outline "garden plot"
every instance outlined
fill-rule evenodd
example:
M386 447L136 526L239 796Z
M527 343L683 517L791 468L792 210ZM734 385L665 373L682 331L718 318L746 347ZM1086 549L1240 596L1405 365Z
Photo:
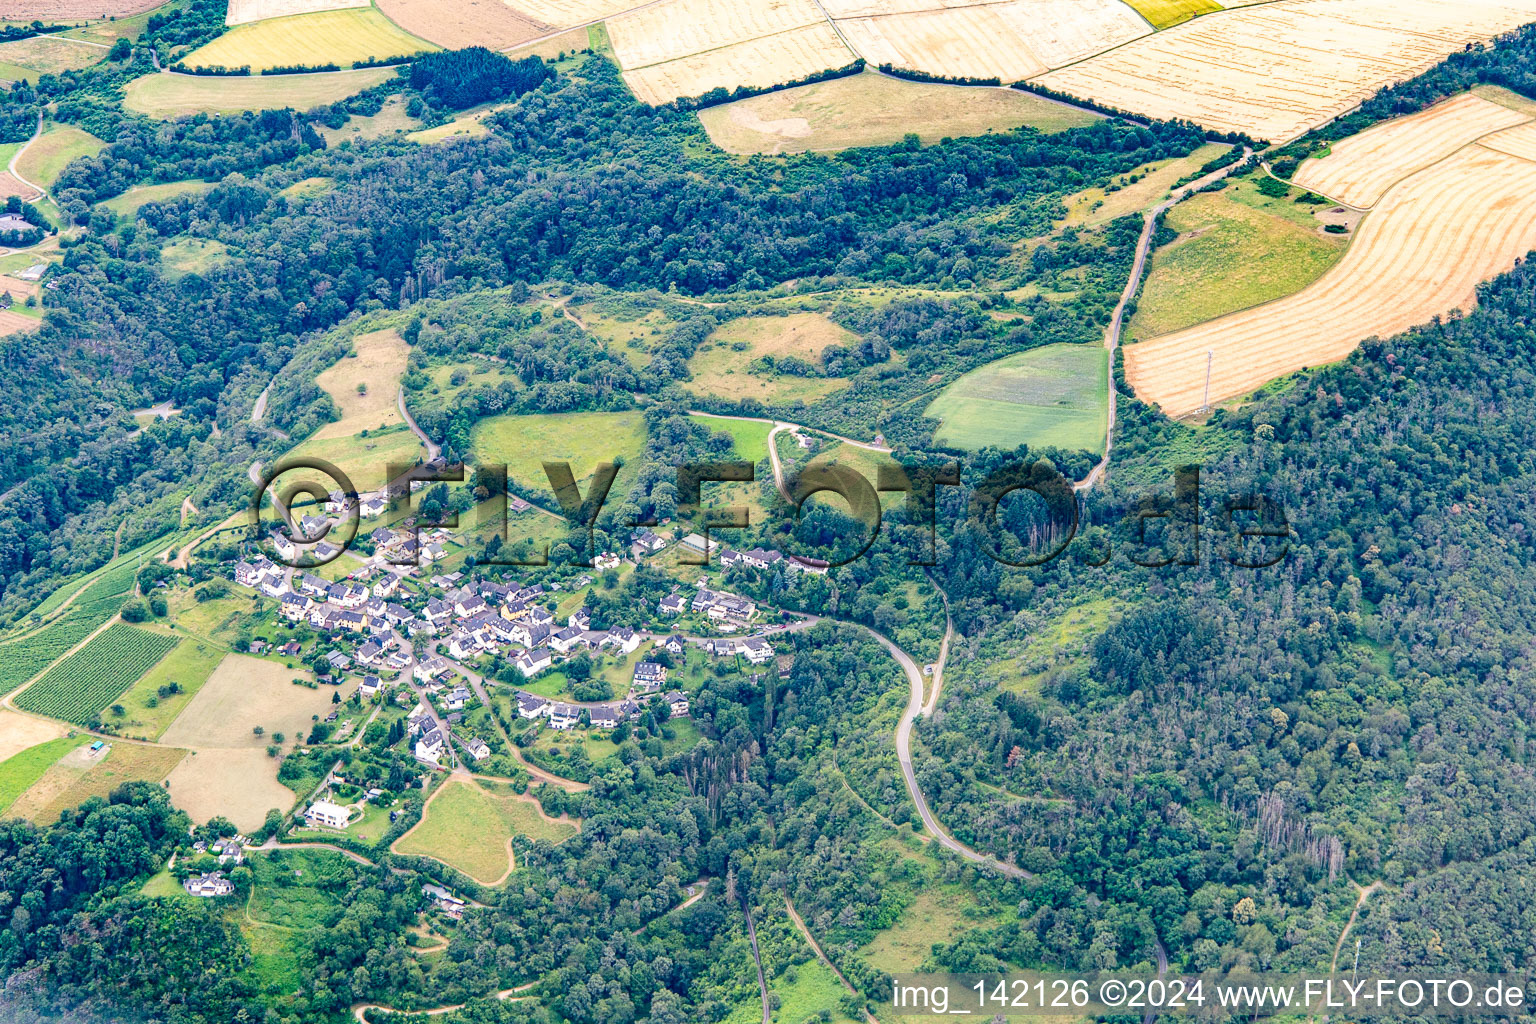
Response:
M1418 74L1469 43L1490 39L1536 18L1536 0L1396 0L1281 0L1272 3L1213 13L1041 77L1039 83L1052 89L1146 116L1187 119L1216 130L1241 132L1275 142L1292 139L1357 105L1384 86Z
M1333 145L1326 157L1304 161L1294 177L1294 183L1337 201L1361 208L1373 207L1394 183L1431 165L1484 136L1530 121L1528 116L1468 93L1435 105L1415 115L1387 121Z
M1143 400L1158 404L1170 417L1191 414L1202 408L1209 360L1211 404L1246 394L1285 374L1343 359L1365 338L1391 336L1437 317L1474 306L1478 284L1509 269L1536 244L1536 163L1477 143L1394 186L1365 220L1343 261L1298 294L1186 330L1129 346L1125 351L1126 378ZM1502 132L1496 141L1509 149L1536 149L1536 126L1526 125Z

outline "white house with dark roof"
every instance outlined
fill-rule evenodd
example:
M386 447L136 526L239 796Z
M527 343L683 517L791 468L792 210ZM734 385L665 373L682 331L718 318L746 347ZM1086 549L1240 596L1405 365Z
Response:
M182 884L187 894L197 897L207 898L231 895L235 890L234 884L220 873L216 871L187 878Z
M662 699L668 704L672 715L676 717L687 716L689 712L689 702L687 696L683 692L674 690L664 694Z
M551 709L551 702L543 697L523 691L518 691L517 695L518 705L518 714L522 718L531 720L547 716Z
M547 648L534 648L526 652L516 660L515 665L525 678L529 678L550 667L552 663L552 652Z
M557 701L552 707L550 713L550 722L553 729L560 730L568 730L579 723L581 710L578 706Z
M589 709L589 718L591 726L595 728L606 728L611 729L617 727L621 720L621 715L615 706L603 705Z

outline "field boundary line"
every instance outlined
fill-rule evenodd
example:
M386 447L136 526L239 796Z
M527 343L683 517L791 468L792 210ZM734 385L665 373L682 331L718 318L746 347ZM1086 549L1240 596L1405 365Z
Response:
M758 42L816 27L818 22L813 20L804 24L774 31L699 50L683 55L632 67L625 67L619 64L621 72L641 71L699 57L707 54L716 53L736 47ZM856 57L863 56L850 47L850 52Z
M666 3L669 0L650 0L634 7L582 23L556 29L544 35L521 41L514 45L502 48L499 52L506 53L527 48L559 37L581 29L587 29L614 19ZM521 13L528 13L518 8L514 8ZM613 63L618 64L616 56Z

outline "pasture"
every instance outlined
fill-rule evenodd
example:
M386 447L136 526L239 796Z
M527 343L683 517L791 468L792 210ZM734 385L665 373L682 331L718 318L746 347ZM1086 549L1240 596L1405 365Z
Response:
M314 689L292 683L295 678L310 679L309 671L241 654L226 654L206 682L162 736L162 743L202 750L244 749L261 751L277 733L285 733L290 743L309 733L314 715L326 716L332 708L331 696L338 688L324 685ZM340 690L344 698L351 692L345 684ZM256 736L253 729L262 726L265 735Z
M1359 103L1385 85L1412 77L1471 43L1486 41L1531 19L1536 9L1527 3L1505 5L1444 3L1439 0L1318 0L1307 3L1267 3L1209 14L1040 77L1039 83L1059 92L1090 98L1112 107L1164 119L1183 118L1217 131L1237 131L1274 142L1289 141Z
M1344 358L1367 336L1389 337L1432 318L1474 306L1477 284L1505 271L1536 244L1536 163L1477 143L1393 187L1363 222L1346 256L1317 282L1295 295L1125 349L1126 378L1143 400L1156 403L1170 416L1187 416L1202 407L1208 352L1211 358L1211 403L1246 395L1269 380ZM1507 150L1530 143L1531 156L1536 157L1536 130L1527 124L1500 134Z
M132 781L160 783L187 754L185 750L119 741L110 741L105 751L94 754L83 744L66 753L46 769L38 780L15 800L10 809L10 815L25 817L39 824L52 823L62 811L75 807L90 797L106 797L119 786Z
M384 485L390 465L413 465L426 455L421 443L403 422L384 430L370 429L366 437L361 434L326 438L312 437L295 449L292 454L322 458L336 465L349 475L355 487L360 491L376 489Z
M544 34L548 28L500 0L454 0L448 3L437 0L379 0L378 8L404 30L445 48L454 49L477 45L503 50Z
M122 692L178 644L178 639L117 622L90 640L86 645L56 664L15 698L15 705L21 709L86 726L95 721Z
M369 7L277 18L237 26L182 59L188 67L208 66L249 67L254 72L277 66L312 66L334 64L344 68L359 60L403 57L439 48L400 29L376 9Z
M26 180L51 187L69 162L79 157L95 155L107 146L103 141L79 128L61 125L49 128L26 148L17 162L17 170Z
M1393 184L1443 159L1484 136L1530 121L1527 115L1468 93L1441 102L1419 113L1378 124L1347 139L1332 144L1326 156L1305 161L1294 174L1293 183L1323 195L1332 200L1363 208L1373 207Z
M123 104L126 109L160 119L171 119L198 113L227 114L266 109L292 108L302 110L339 101L387 80L395 72L388 68L369 68L328 73L239 77L207 77L167 74L142 76L128 83Z
M784 316L745 317L719 326L700 346L688 363L694 379L686 385L696 393L738 400L750 397L773 404L802 399L810 401L846 387L846 379L795 376L770 370L750 368L753 362L766 358L776 360L793 357L817 366L822 352L831 345L857 345L858 337L819 313L797 313Z
M369 6L370 0L229 0L225 22L229 27L279 17Z
M392 133L410 131L420 127L420 121L406 113L406 104L399 96L388 98L377 114L371 115L351 115L341 127L335 129L317 125L317 129L330 148L345 142L355 142L376 139Z
M329 394L341 413L341 420L324 425L313 436L318 439L348 437L363 430L373 431L404 425L397 402L401 379L406 369L410 347L394 329L386 329L354 336L351 352L316 377L316 382Z
M1028 93L1003 89L984 89L907 81L868 70L861 74L765 94L701 110L697 115L716 146L737 154L835 151L853 147L889 145L915 133L924 144L1030 126L1049 133L1090 123L1100 115Z
M188 636L137 680L117 701L125 707L124 720L113 722L124 735L149 741L156 741L192 700L227 652L210 641ZM179 687L179 692L162 696L159 689L172 685Z
M478 422L472 435L475 460L481 464L506 463L510 482L517 484L516 490L536 495L553 508L555 499L541 464L546 461L569 461L573 475L585 494L588 481L597 464L622 458L627 462L615 479L610 494L615 499L628 491L646 440L644 417L639 411L607 413L576 413L498 416Z
M534 841L560 842L578 832L578 826L569 820L547 818L532 797L521 797L508 790L487 788L466 778L450 777L428 801L421 821L392 845L392 852L434 858L485 885L501 885L516 864L511 841L518 834Z
M213 183L196 180L189 180L133 187L101 204L121 218L132 219L141 207L152 202L162 202L182 196L197 196L213 188Z
M1128 330L1131 337L1149 338L1181 330L1229 313L1293 294L1315 281L1342 258L1347 247L1341 236L1322 234L1320 220L1307 227L1231 199L1221 192L1196 196L1170 210L1165 223L1180 236L1154 253L1147 279Z
M1070 450L1103 451L1106 430L1108 373L1107 352L1097 345L1054 344L997 360L965 375L948 386L924 411L925 416L940 420L934 439L945 446L974 450L988 446L1010 449L1026 443L1033 449L1050 446Z

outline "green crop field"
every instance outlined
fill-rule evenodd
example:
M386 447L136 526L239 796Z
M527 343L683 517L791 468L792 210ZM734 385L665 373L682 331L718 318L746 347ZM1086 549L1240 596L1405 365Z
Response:
M1222 5L1211 0L1127 0L1130 6L1137 10L1154 28L1161 30L1180 24L1200 15L1222 10Z
M189 637L138 679L118 700L126 709L126 720L119 724L123 735L152 741L158 738L198 692L227 652L223 647L197 637ZM160 689L175 683L179 692L162 697Z
M83 725L90 723L129 686L179 643L178 639L148 632L118 622L74 654L56 665L16 699L17 706L25 710Z
M1026 443L1032 448L1048 447L1095 452L1103 450L1107 422L1108 354L1097 345L1057 344L1000 359L967 374L948 386L926 409L924 415L941 421L934 435L941 444L971 450L992 446L1010 449Z
M1337 237L1321 234L1321 223L1308 215L1309 227L1294 220L1297 204L1280 201L1285 217L1234 199L1223 192L1197 196L1171 210L1165 223L1181 236L1154 253L1148 278L1128 330L1131 338L1145 339L1181 330L1235 311L1293 294L1319 278L1343 256L1348 244Z
M395 72L387 67L329 73L239 77L204 77L184 75L145 75L130 82L126 87L125 108L156 118L167 119L199 113L224 114L265 109L293 108L303 110L339 101L387 80Z
M182 59L187 67L250 67L253 72L272 67L337 65L345 69L358 60L396 58L440 48L403 31L376 9L371 7L279 17L237 26Z

